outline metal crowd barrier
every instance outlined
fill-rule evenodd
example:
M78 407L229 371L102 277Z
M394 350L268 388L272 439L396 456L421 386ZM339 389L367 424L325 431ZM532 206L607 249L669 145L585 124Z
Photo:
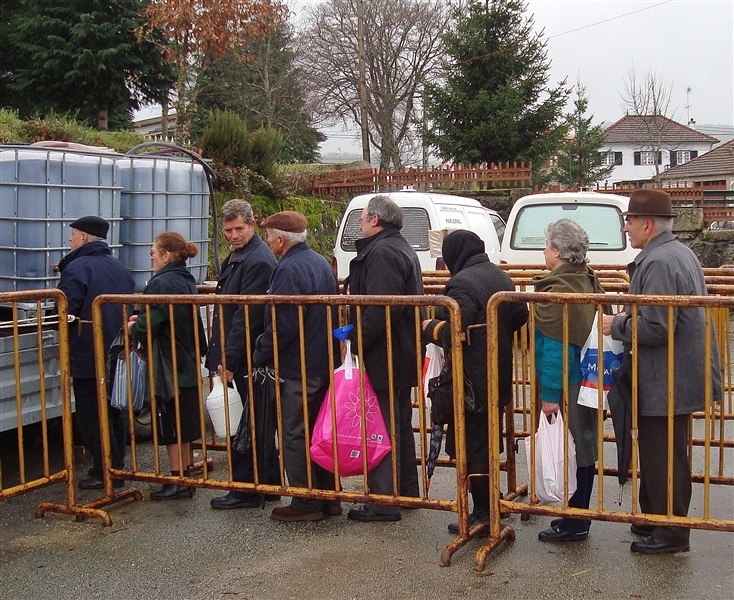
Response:
M2 354L3 386L2 405L3 421L12 419L11 412L15 417L15 427L7 430L4 435L6 439L15 431L15 443L12 448L0 445L0 501L55 484L65 484L66 503L45 502L38 504L34 515L41 517L50 512L74 515L77 519L98 518L108 525L112 522L105 512L88 505L78 506L75 489L75 474L72 441L72 418L69 361L69 334L66 297L61 291L49 290L0 293L0 305L11 318L0 322L0 337L3 342L3 349L12 350ZM51 446L49 420L61 415L63 461L50 452ZM39 428L42 455L41 464L29 464L25 457L29 443L39 443ZM54 303L56 307L53 315L45 316ZM5 393L14 388L14 399ZM12 362L4 362L12 355ZM10 370L13 376L6 377Z
M639 306L667 306L671 325L667 343L673 352L673 310L682 307L701 307L705 309L708 332L717 331L724 391L722 401L715 402L709 386L705 395L705 411L694 413L689 432L689 451L693 472L692 482L703 484L703 508L691 508L688 517L674 516L672 512L672 443L669 439L666 445L669 465L667 515L641 513L638 508L637 419L637 382L633 375L632 423L631 498L615 508L604 495L603 475L618 475L617 469L606 466L603 444L615 442L614 435L602 435L605 429L605 411L598 410L598 426L597 501L588 510L568 507L568 486L562 506L537 504L532 497L530 503L521 503L501 497L499 443L493 439L490 444L490 505L497 508L490 511L489 539L475 554L475 569L482 570L489 554L504 541L515 537L514 528L500 524L500 512L517 512L525 519L532 515L578 518L649 525L661 525L734 532L734 513L726 508L717 512L712 505L712 496L722 494L726 505L725 487L734 485L731 462L734 457L734 430L732 423L731 354L729 350L730 339L728 334L729 312L734 306L734 298L724 297L611 295L605 294L578 295L525 292L501 292L491 297L487 309L488 332L497 332L498 307L502 302L520 301L529 303L531 317L526 333L518 340L516 366L524 373L516 380L515 395L530 403L526 410L507 421L507 429L518 427L518 431L508 433L508 437L529 435L536 430L539 411L535 378L528 375L534 371L534 327L533 308L536 303L594 304L600 314L604 305L630 305L633 312L633 374L636 373L637 324L634 318ZM497 405L497 335L488 335L488 378L491 405ZM507 485L510 490L528 490L528 481L518 486L515 473L508 470ZM496 410L488 412L490 431L497 431L499 424ZM674 396L669 392L668 420L670 432L672 424ZM535 461L531 450L530 480L535 478ZM568 397L568 385L564 384L564 405L576 400ZM710 379L710 352L707 351L706 379ZM564 307L564 330L568 332L568 314ZM484 527L476 525L470 533L475 536ZM668 371L669 382L673 376L672 361ZM564 381L569 365L564 361ZM712 333L706 333L708 342Z
M115 469L111 464L106 400L100 402L100 422L105 470L105 496L96 502L97 508L131 496L132 489L118 491L113 486L113 480L121 479L140 482L168 484L356 503L363 502L447 511L457 513L462 536L443 550L442 563L448 564L451 555L469 540L468 479L465 455L464 402L456 402L454 409L456 460L450 462L456 473L456 492L449 498L436 498L429 494L430 481L427 472L431 427L422 385L414 389L418 410L412 419L417 434L416 447L421 491L419 497L400 496L396 452L391 452L388 459L393 461L392 494L374 494L370 492L367 477L363 474L349 479L348 486L339 476L338 461L335 456L335 491L317 489L309 468L307 488L287 484L282 439L282 418L279 386L275 396L280 477L280 485L264 484L264 473L259 472L256 450L253 459L254 483L234 482L232 470L234 451L231 438L225 436L223 443L208 441L214 434L202 435L201 447L203 459L201 474L186 476L167 475L163 472L155 427L152 464L143 459L135 435L131 436L129 468ZM135 302L143 313L160 304L171 316L175 305L183 304L191 307L192 319L196 319L201 307L213 306L215 312L227 305L243 305L246 317L242 335L248 341L250 334L250 306L265 304L274 319L281 308L295 306L298 312L300 362L303 370L308 350L308 339L304 327L304 309L310 306L332 307L343 317L346 307L358 314L357 338L362 338L360 314L368 306L379 306L385 309L387 350L391 354L392 307L407 307L412 312L416 327L416 345L421 346L420 333L425 311L441 306L447 310L452 333L453 381L455 398L463 398L463 372L461 316L458 304L452 299L436 296L263 296L203 295L196 296L107 295L96 298L93 307L93 322L96 334L100 332L102 308L104 304L120 304L127 319L127 305ZM95 335L95 350L99 398L107 399L110 383L106 378L102 335ZM202 433L209 430L204 401L208 386L199 372L199 416ZM216 452L223 452L228 466L223 475L214 476L207 460ZM258 432L255 425L253 404L248 402L244 409L250 411L250 433L253 449L258 448ZM332 345L337 343L330 332L341 324L331 310L327 310L327 332ZM148 374L153 415L157 410L154 378L150 369ZM389 414L383 414L384 419L396 423L396 400L391 393ZM415 357L415 371L420 382L424 360L420 351ZM365 417L364 398L360 398L360 415L364 447ZM405 373L394 373L390 367L387 379L394 383ZM338 367L332 354L329 383L333 390L333 369ZM355 349L359 364L364 364L361 343ZM225 400L225 422L229 431L230 417L228 404ZM275 379L279 378L279 357L275 353ZM152 337L148 336L147 357L151 361ZM249 398L254 394L252 378L248 378ZM392 448L396 447L396 429L392 426ZM303 409L307 419L309 410L304 392ZM171 340L175 340L175 328L168 325ZM252 372L252 358L248 356L247 371ZM133 412L129 405L128 418L132 424ZM180 464L185 463L179 443ZM178 414L179 399L177 394L174 403ZM222 333L219 341L224 347L225 339ZM223 361L223 369L234 370Z

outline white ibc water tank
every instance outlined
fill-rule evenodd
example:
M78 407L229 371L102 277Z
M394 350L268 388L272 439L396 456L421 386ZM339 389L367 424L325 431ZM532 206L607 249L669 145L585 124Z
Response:
M116 256L119 247L121 194L120 174L113 155L24 146L0 146L0 292L7 292L57 287L59 275L52 269L69 251L68 238L70 234L69 224L78 218L87 215L98 215L111 223L107 240Z
M206 175L201 164L189 159L166 156L117 156L117 163L120 170L122 188L121 199L121 210L122 224L120 236L121 247L120 257L135 279L136 291L141 291L153 273L149 250L155 237L165 231L174 231L199 247L199 254L194 258L188 260L187 265L199 284L206 278L208 262L209 232L209 190Z

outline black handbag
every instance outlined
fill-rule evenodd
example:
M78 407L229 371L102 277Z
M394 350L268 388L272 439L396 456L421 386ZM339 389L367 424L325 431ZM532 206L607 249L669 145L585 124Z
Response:
M431 418L434 424L445 424L453 422L453 408L454 407L452 369L451 361L447 360L438 376L428 380L428 396L431 400ZM464 397L465 411L473 413L485 412L486 408L477 399L474 393L474 388L464 368Z

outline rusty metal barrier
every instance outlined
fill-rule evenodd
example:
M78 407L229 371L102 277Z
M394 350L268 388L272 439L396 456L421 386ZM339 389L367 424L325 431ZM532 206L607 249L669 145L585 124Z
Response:
M456 401L454 408L456 459L451 465L456 472L456 492L446 499L430 497L427 465L429 452L430 426L423 386L419 385L414 391L419 411L412 419L417 432L417 462L421 491L419 497L400 495L396 452L391 452L393 480L391 494L373 494L369 490L364 457L363 474L347 480L348 485L340 478L338 458L335 453L334 491L317 489L310 466L307 470L308 487L295 487L286 483L280 387L276 386L275 396L280 484L268 484L258 466L257 454L258 440L253 403L248 401L250 436L252 440L254 482L246 483L233 480L233 439L225 435L224 443L210 443L207 435L202 435L201 448L203 458L200 476L163 474L155 427L152 465L145 463L134 435L131 436L130 468L116 469L112 467L106 401L100 401L100 423L105 475L104 497L94 503L98 508L131 496L132 490L116 491L112 481L119 479L149 483L158 483L333 501L360 502L439 510L458 514L460 536L443 550L441 564L450 564L451 555L473 537L469 534L468 479L465 453L464 404ZM95 350L99 399L108 397L103 341L100 334L102 306L109 303L120 304L127 318L127 304L136 303L148 314L153 305L160 305L171 315L174 305L190 305L193 320L204 306L219 310L225 305L243 305L245 310L245 323L242 335L250 344L249 306L264 304L274 317L285 306L297 306L299 330L299 356L303 373L308 349L308 339L304 326L304 307L313 306L334 307L342 316L347 308L357 314L357 339L362 340L361 311L372 305L385 308L387 351L391 354L392 307L400 306L412 309L416 332L416 345L422 347L420 336L423 312L441 306L448 312L452 336L452 354L454 398L463 398L463 371L461 317L459 306L454 300L440 296L271 296L193 295L173 296L137 295L106 295L96 298L93 307L93 323L95 330ZM207 461L214 452L223 452L228 466L223 476L214 477ZM204 403L207 386L199 372L199 415L202 434L209 429ZM392 448L396 448L396 399L390 390L389 414L382 415L390 424ZM331 351L335 343L330 331L339 325L331 310L327 310L327 327ZM156 414L155 378L149 368L148 377L153 414ZM415 357L416 376L421 381L423 358L420 352ZM405 373L394 373L389 360L388 379L393 385ZM337 365L330 351L330 388L334 385L333 372ZM225 336L220 332L223 356L223 369L232 369L226 365ZM279 380L279 355L275 351L274 377ZM359 342L355 351L360 364L364 364L362 346ZM360 398L360 420L365 421L365 397ZM307 421L309 412L304 384L303 411ZM152 336L148 331L147 356L151 361ZM172 349L175 345L176 328L169 327ZM230 423L229 404L225 401L225 418L228 429ZM252 378L248 378L249 398L254 395ZM253 372L252 357L247 357L247 372ZM277 338L277 319L273 318L273 335ZM173 403L179 415L179 398L177 394ZM184 457L179 442L178 451L182 466ZM132 407L128 405L128 419L132 423ZM363 451L366 443L363 425ZM306 465L311 465L309 451ZM310 440L307 430L306 449Z
M515 417L520 419L520 431L514 433L520 438L535 432L539 411L535 378L527 374L534 372L534 303L593 304L600 315L604 305L626 305L632 307L633 323L632 341L633 353L638 344L636 314L639 306L660 306L668 308L669 322L668 344L670 357L673 351L673 310L680 307L701 307L705 309L707 326L706 379L710 380L710 350L711 332L716 331L719 348L724 392L721 401L713 398L708 385L705 394L705 410L694 414L695 419L689 419L689 454L693 470L692 481L703 485L703 509L691 509L693 516L674 516L672 506L672 436L668 436L666 447L668 466L668 490L667 515L644 513L637 509L639 468L637 462L637 363L633 358L632 426L631 499L623 505L621 493L617 509L608 505L602 479L606 475L618 475L618 469L605 466L604 444L615 443L614 435L601 435L605 428L605 410L597 411L598 423L597 506L583 509L569 507L567 482L565 489L565 500L562 506L548 506L535 503L533 497L528 505L501 497L499 441L495 439L490 442L490 506L496 508L490 511L489 539L475 554L475 569L482 570L489 554L504 541L515 537L514 528L500 524L500 512L518 512L525 520L531 515L578 518L648 525L660 525L734 532L734 515L726 509L715 513L712 508L712 495L722 493L720 486L734 486L732 470L734 431L732 424L731 356L729 331L730 311L734 306L734 297L656 296L593 294L586 295L525 292L501 292L491 298L486 309L489 332L497 332L498 306L504 302L520 301L529 303L531 318L527 331L516 339L516 350L521 358L516 361L516 372L522 373L516 380L515 395L530 403L528 409ZM489 335L488 341L490 405L497 405L497 335ZM569 400L568 363L564 358L564 398L561 409L565 415ZM518 485L508 470L507 484L510 490L528 489L528 482ZM668 427L672 427L674 395L671 390L668 395ZM499 425L496 411L489 410L489 431L496 431ZM568 312L564 305L564 346L568 344ZM534 450L531 450L530 480L534 479ZM517 427L516 419L509 419L506 425L508 429ZM672 378L672 365L667 376ZM603 369L603 358L598 370Z
M35 515L41 517L50 512L72 515L79 520L86 518L99 518L106 526L112 523L105 512L88 505L78 506L75 491L75 475L72 439L72 417L69 360L69 341L66 297L60 290L49 290L0 293L0 306L10 315L9 319L0 321L0 337L5 343L2 349L12 347L12 363L3 361L1 367L5 372L12 370L12 384L7 378L3 383L3 392L14 388L14 400L4 394L0 401L4 420L14 413L16 444L5 453L0 446L0 501L56 484L65 484L66 503L43 502L37 505ZM51 445L49 421L58 416L61 420L63 461L50 454ZM32 428L40 427L40 442L42 450L42 465L30 464L26 461L26 447L29 442L37 443L39 434L30 432ZM3 358L11 356L11 352L3 352Z

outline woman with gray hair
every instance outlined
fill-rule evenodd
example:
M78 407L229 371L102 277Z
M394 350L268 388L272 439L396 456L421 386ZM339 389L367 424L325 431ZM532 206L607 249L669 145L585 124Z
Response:
M597 417L596 410L577 404L577 399L582 378L580 364L581 350L591 330L596 310L594 304L569 304L567 321L568 343L564 348L564 332L563 303L537 303L534 308L535 320L535 363L538 399L541 406L541 418L550 418L559 412L562 401L567 401L565 414L576 446L577 472L577 489L569 500L569 506L577 508L589 508L596 467L597 453ZM551 273L533 278L536 292L591 294L604 292L594 272L587 265L588 236L582 227L570 219L562 219L548 225L546 232L546 247L544 251L546 265ZM557 542L584 540L588 534L591 520L563 518L552 520L551 527L537 534L540 541ZM564 399L564 354L567 354L567 381L568 397Z

